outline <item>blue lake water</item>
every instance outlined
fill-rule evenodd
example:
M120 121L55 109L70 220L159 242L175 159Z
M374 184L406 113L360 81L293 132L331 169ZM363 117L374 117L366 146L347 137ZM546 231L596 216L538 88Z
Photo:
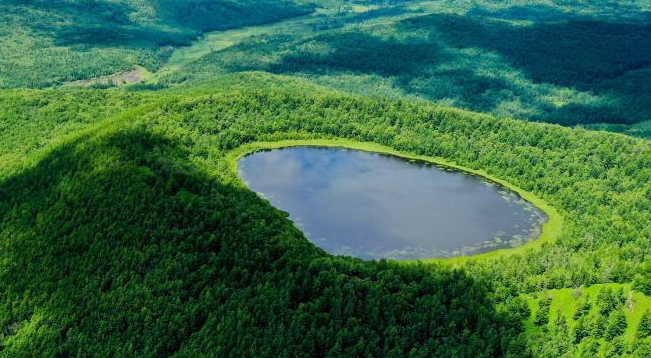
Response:
M428 163L375 153L337 148L309 147L291 147L253 153L241 159L238 164L241 177L250 188L269 200L276 208L288 212L291 219L313 243L331 254L355 256L365 259L419 259L468 255L517 246L538 237L546 217L543 212L508 189L477 176Z

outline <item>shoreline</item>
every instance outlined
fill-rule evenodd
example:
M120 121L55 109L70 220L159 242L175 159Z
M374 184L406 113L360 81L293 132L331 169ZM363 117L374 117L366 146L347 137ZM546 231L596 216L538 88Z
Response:
M253 142L243 145L227 152L225 158L229 166L235 175L238 182L246 187L239 176L237 165L238 160L245 156L258 151L301 146L340 148L363 151L395 156L405 159L421 161L450 168L471 175L477 176L511 190L543 212L547 217L547 221L541 225L541 234L536 238L516 247L499 249L488 252L465 256L458 256L443 258L432 258L417 260L390 260L395 262L410 263L446 263L458 265L470 260L477 260L494 258L506 255L515 254L530 249L535 249L546 243L555 241L561 235L563 224L563 217L548 203L543 199L530 192L516 186L502 179L493 176L482 170L478 170L465 167L443 158L412 154L399 151L389 147L371 142L363 142L347 139L298 139L294 140L264 141Z

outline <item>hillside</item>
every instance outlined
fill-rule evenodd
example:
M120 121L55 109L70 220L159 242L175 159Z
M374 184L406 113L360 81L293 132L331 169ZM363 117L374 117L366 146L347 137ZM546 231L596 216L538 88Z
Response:
M651 3L646 0L605 1L553 0L537 1L279 0L0 0L0 357L398 357L651 358L651 100ZM525 244L477 255L418 261L372 260L332 255L313 243L299 221L248 188L238 174L237 158L253 150L324 143L440 164L514 191L546 214L541 236Z
M102 0L49 2L48 1L0 1L3 28L0 34L0 87L49 87L63 84L108 86L125 82L164 84L201 81L228 73L247 71L260 71L302 77L326 86L355 93L393 97L426 99L446 105L508 117L609 130L647 137L646 123L651 117L651 106L648 99L651 68L651 37L650 6L645 0L613 3L562 1L532 3L521 1L498 2L372 1L272 1L267 3L239 0L226 1L198 0L180 2L135 0L108 1Z
M138 109L102 120L43 150L27 150L21 170L0 179L0 235L3 247L0 280L4 288L0 316L4 329L1 355L13 357L74 355L109 356L218 356L226 353L230 356L324 356L369 354L378 356L471 354L479 350L493 357L508 348L502 345L518 330L517 322L496 311L485 285L460 272L441 267L405 266L388 262L369 262L329 256L307 242L283 215L236 182L234 173L224 168L223 153L243 140L240 133L227 127L246 125L261 112L283 108L287 94L271 94L269 106L249 106L268 96L261 93L213 93L209 95L160 95ZM201 117L217 115L223 120L204 122ZM8 132L22 131L21 125L7 127ZM73 102L72 97L60 96L59 103ZM195 108L185 120L182 108ZM97 90L76 93L91 97ZM267 124L274 126L282 122L272 118ZM23 103L16 104L22 110L30 108Z
M548 9L538 14L532 10L522 10L522 15L474 11L469 14L451 14L442 9L434 13L394 19L380 22L368 21L361 25L357 23L339 29L312 31L308 37L304 31L285 31L254 36L226 49L207 54L169 76L168 81L173 82L201 79L221 74L252 70L303 77L320 84L355 93L425 99L452 106L504 116L570 125L604 123L627 125L650 120L651 106L647 95L651 79L651 22L639 20L617 20L569 14L555 15Z
M488 356L539 354L545 347L545 331L532 336L519 334L530 311L518 295L546 289L604 282L635 282L635 289L647 293L649 278L645 259L651 246L649 227L651 148L647 142L617 135L500 119L426 104L361 98L318 90L307 96L298 82L253 74L226 78L205 87L165 92L146 92L129 99L133 109L118 113L111 107L125 100L123 90L17 91L3 96L16 112L42 113L44 124L55 121L41 101L18 101L14 98L55 98L61 113L85 113L72 104L79 95L88 98L93 120L60 116L50 131L66 133L61 140L22 147L13 145L38 136L38 128L27 132L21 122L5 126L6 140L3 159L19 153L22 158L3 171L0 200L3 299L0 316L5 328L2 354L9 356L76 354L84 351L96 356L212 356L228 351L237 356L266 356L305 352L306 356L349 355L396 356L474 356L479 349ZM309 243L281 213L243 187L224 154L248 141L330 137L370 140L404 151L446 158L471 168L480 168L541 196L561 212L566 221L558 241L521 252L468 261L460 271L444 265L405 265L329 256ZM638 343L625 350L638 351L647 347ZM565 351L580 354L580 348L567 347Z

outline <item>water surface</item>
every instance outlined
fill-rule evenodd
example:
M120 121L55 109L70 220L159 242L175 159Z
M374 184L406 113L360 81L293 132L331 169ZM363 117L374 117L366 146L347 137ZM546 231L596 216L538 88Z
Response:
M388 155L337 148L309 147L293 147L252 153L238 162L241 177L251 189L265 197L276 207L289 213L290 217L312 242L332 254L343 254L368 259L388 258L397 259L417 259L475 254L520 245L539 236L542 224L546 219L543 212L514 193L497 184L476 176L421 161L415 161Z

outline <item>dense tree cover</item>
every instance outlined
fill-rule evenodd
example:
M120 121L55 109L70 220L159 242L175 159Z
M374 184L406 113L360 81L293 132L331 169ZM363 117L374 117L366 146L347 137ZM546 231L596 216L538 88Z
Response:
M396 97L424 99L497 115L572 125L580 124L642 136L650 132L651 32L648 1L459 1L424 3L373 0L345 3L322 1L354 14L338 17L326 12L310 26L291 27L234 43L164 77L162 83L107 90L0 90L0 357L50 356L191 357L212 356L427 357L431 356L596 357L651 357L651 318L646 312L635 326L626 321L632 306L629 293L606 289L578 298L580 303L570 312L558 312L547 290L615 282L651 296L651 143L625 136L494 117ZM459 262L456 268L438 264L408 265L333 257L310 244L283 214L242 186L225 154L249 141L333 137L371 141L411 153L441 157L470 168L480 169L544 198L566 218L558 241L514 253ZM140 65L154 71L164 63L176 46L186 45L204 32L265 23L313 11L314 3L298 1L0 0L0 87L43 87L117 72ZM374 95L366 98L343 94L332 89Z
M343 357L384 357L477 356L502 356L520 331L520 317L504 314L489 295L487 284L443 267L374 262L332 257L311 245L283 214L234 181L233 173L225 172L222 161L201 164L205 157L233 144L230 135L212 145L212 153L203 153L187 129L188 122L165 118L155 122L131 117L103 123L101 127L55 146L28 169L0 180L0 279L3 289L0 298L1 356L13 357L104 356L137 357L249 357ZM228 120L217 120L209 132L217 136ZM178 104L171 102L161 107L162 111L175 111ZM247 95L236 101L258 100ZM228 111L230 105L223 101L221 109Z
M3 355L29 356L38 351L54 355L88 355L191 356L230 354L234 356L294 355L305 351L307 356L473 356L482 351L487 355L542 356L646 356L651 343L642 336L630 342L622 340L622 293L605 292L590 297L598 308L559 317L551 310L535 335L520 334L519 321L530 314L520 297L548 289L608 282L644 282L651 248L651 144L620 135L496 118L418 102L355 97L321 90L307 91L264 85L274 78L253 73L192 89L141 93L142 103L126 114L101 121L97 130L83 132L75 138L23 150L26 164L2 176L0 187L0 281L6 289L0 297ZM308 243L282 214L244 188L224 156L227 151L251 140L340 137L384 144L400 150L446 158L471 168L480 168L544 198L565 216L565 227L558 241L520 252L465 262L462 273L435 266L409 266L331 257ZM26 97L55 96L57 91L21 91ZM122 91L97 91L111 97L118 104ZM598 323L601 336L595 339L592 326ZM20 121L5 130L20 132ZM75 100L62 94L61 103Z
M633 281L633 285L635 289L648 295L651 295L651 261L648 261L638 269Z
M483 261L470 262L467 266L474 274L491 282L498 296L506 298L517 292L533 292L546 288L614 281L627 283L640 273L650 248L649 214L650 194L648 186L651 148L647 142L614 135L599 134L583 130L567 130L557 127L502 120L416 104L377 100L357 100L345 97L327 96L316 98L299 99L281 94L273 95L259 93L256 100L247 99L239 106L237 96L226 100L227 108L219 111L219 100L192 101L178 105L176 120L191 123L198 141L205 142L205 153L214 141L209 133L215 117L224 122L218 136L226 149L245 141L286 137L276 132L307 132L322 136L334 135L363 140L372 140L408 151L451 158L469 167L485 169L547 199L568 217L564 233L556 244L543 247L540 251ZM271 119L251 122L244 119L254 113L254 117ZM152 121L162 115L157 113L151 116Z
M590 125L586 125L585 127L590 129L597 130L603 130L615 132L638 137L647 138L651 138L651 120L649 120L629 125L613 124L602 123Z
M145 93L140 92L92 91L49 91L29 92L17 90L0 92L0 164L0 173L12 169L10 164L20 162L26 154L55 143L63 138L109 117L117 115L146 102L152 98Z
M275 73L301 76L336 88L363 94L416 97L432 100L454 106L506 116L571 125L597 123L629 124L650 120L651 104L648 100L651 80L651 24L645 21L592 19L576 16L561 20L508 20L492 17L435 13L427 16L416 16L403 20L367 26L352 25L342 29L319 31L307 38L303 32L286 32L251 38L233 47L207 55L168 78L174 82L240 71L259 70Z
M601 0L563 0L535 1L521 0L501 1L479 0L468 3L461 0L455 0L455 7L462 7L467 13L481 15L498 16L510 19L522 19L535 20L539 19L550 20L577 16L596 17L608 19L625 19L646 20L650 19L651 4L646 1L636 0L607 1Z
M196 135L208 147L218 138L222 148L228 149L256 139L272 139L282 137L278 132L312 133L316 136L334 136L374 141L407 151L453 159L458 163L473 168L482 168L544 198L564 213L570 213L563 237L543 252L563 256L564 260L550 260L543 255L527 258L536 261L531 264L513 265L499 262L520 271L512 275L510 271L503 279L525 291L533 291L547 287L560 287L614 280L627 282L644 273L642 264L649 246L649 227L645 224L649 218L649 152L651 148L646 141L582 130L571 130L558 127L483 116L425 104L375 99L362 99L340 95L322 94L299 99L283 92L257 93L253 96L232 95L221 102L211 98L176 105L176 114L171 110L162 113L191 123ZM215 133L210 129L216 119L224 129ZM153 111L151 121L164 116ZM257 118L249 122L248 116Z
M318 83L357 93L433 100L443 104L504 116L571 125L600 124L593 127L648 137L651 105L646 99L651 81L651 16L648 1L469 1L427 2L400 1L278 0L262 2L250 0L193 0L189 1L103 0L82 1L4 0L0 4L0 87L41 87L111 74L141 66L153 72L166 62L175 48L189 44L203 33L271 22L311 12L318 6L326 8L311 28L289 26L285 29L247 40L226 50L217 50L176 73L164 76L167 83L210 77L234 71L259 70L308 78ZM333 9L351 12L356 16L343 16Z
M169 57L173 46L186 45L204 32L265 23L310 12L313 7L282 0L272 0L263 2L250 0L203 0L181 1L120 0L116 1L100 0L2 0L0 4L0 87L45 87L69 81L97 77L131 69L137 64L154 71Z

